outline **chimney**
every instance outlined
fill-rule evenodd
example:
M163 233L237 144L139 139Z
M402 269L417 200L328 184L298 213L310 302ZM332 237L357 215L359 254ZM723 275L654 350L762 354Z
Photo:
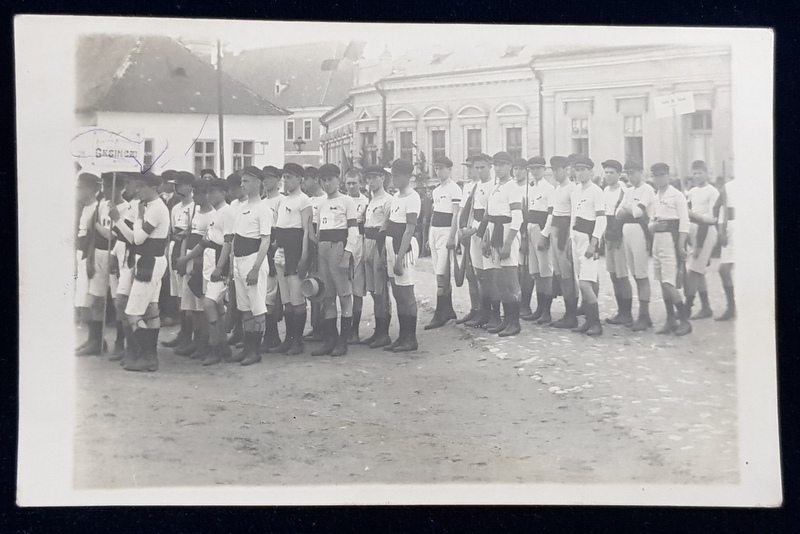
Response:
M388 46L385 46L384 50L379 57L380 65L380 78L386 77L391 75L393 71L393 67L392 56L388 49Z

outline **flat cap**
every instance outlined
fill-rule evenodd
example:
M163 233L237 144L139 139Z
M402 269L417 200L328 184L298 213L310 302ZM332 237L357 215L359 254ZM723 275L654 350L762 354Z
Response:
M444 156L439 156L434 159L433 164L434 167L439 166L450 168L454 167L453 166L453 163L448 157Z
M282 175L281 170L272 165L268 165L264 167L263 166L262 171L264 178L268 176L274 177L280 179Z
M546 161L543 157L539 156L534 156L536 157L532 157L527 161L527 165L531 167L539 166L544 167L546 166Z
M336 164L326 163L321 166L317 171L317 175L320 179L327 176L333 176L339 178L341 174L341 170Z
M304 169L304 176L308 178L313 178L318 176L318 168L314 166L306 166Z
M241 184L241 175L235 172L229 175L226 179L229 188L235 187L239 187Z
M518 167L527 168L528 162L523 158L515 158L512 163L513 168L514 167Z
M619 161L611 159L610 159L601 163L602 168L612 168L616 170L617 172L621 172L622 170L622 165Z
M473 156L472 155L473 160L472 158L473 163L479 161L484 161L490 163L492 163L492 158L486 154L484 153L480 153Z
M410 176L413 172L414 168L413 164L407 160L403 159L398 159L393 162L391 166L391 170L392 174L406 175Z
M550 159L550 166L554 168L566 168L569 164L569 159L563 156L552 156Z
M176 174L177 176L177 171L176 171L172 169L168 169L161 172L161 179L166 183L175 183L174 181Z
M264 174L258 167L252 166L248 166L243 168L241 172L242 176L248 175L256 178L263 181Z
M290 162L285 164L282 170L283 173L288 173L301 178L304 178L306 174L305 170L298 164Z
M643 170L643 165L640 161L636 160L627 160L624 165L624 171L639 171Z
M99 177L94 174L86 172L81 172L78 177L78 183L81 185L98 185L101 181Z
M378 165L367 166L363 171L364 175L367 176L373 174L381 175L385 176L387 173L386 169Z
M464 159L466 160L460 165L468 166L472 166L474 163L474 156L468 156Z
M112 181L118 186L122 186L124 183L125 177L124 173L116 172L118 173L110 172L105 172L107 173L102 173L101 177L104 184L111 185Z
M214 179L218 178L214 170L209 168L200 171L199 175L201 179L205 175L211 175L213 179Z
M149 171L142 173L131 173L131 179L137 181L143 182L146 186L151 187L157 187L161 185L162 181L160 177Z
M227 180L219 178L216 178L206 181L206 189L217 189L228 193L229 187L229 183Z
M568 165L573 165L576 159L579 155L580 154L572 153L567 156Z
M707 167L705 162L701 160L696 160L692 162L691 167L692 170L707 170Z
M594 162L588 157L580 154L576 154L572 161L571 165L578 167L585 167L591 169L594 167Z
M211 180L201 180L203 179L195 181L192 185L192 189L195 191L205 191L208 189L208 185L210 181Z
M169 182L178 185L192 185L195 181L195 176L191 173L187 171L177 171Z
M652 165L650 169L653 175L668 175L670 171L669 167L666 163L660 162Z
M509 163L509 164L513 163L513 158L508 152L504 151L500 151L495 154L492 158L492 162L496 164L497 163Z

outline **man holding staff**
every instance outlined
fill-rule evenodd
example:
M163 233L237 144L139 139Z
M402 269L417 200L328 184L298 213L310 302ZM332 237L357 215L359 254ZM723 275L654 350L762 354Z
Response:
M520 316L523 320L534 321L538 324L548 324L552 321L551 314L551 304L554 297L553 279L555 258L555 248L550 246L549 239L545 238L542 232L546 226L552 225L552 216L548 211L548 200L554 189L552 185L543 178L546 165L545 159L540 156L529 158L527 163L533 182L530 186L528 194L526 218L528 239L528 266L530 274L534 280L537 298L537 306L535 311L527 316Z

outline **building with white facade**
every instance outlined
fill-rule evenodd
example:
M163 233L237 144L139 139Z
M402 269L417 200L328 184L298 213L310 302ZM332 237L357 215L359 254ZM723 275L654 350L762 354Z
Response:
M229 76L222 74L222 98L218 99L217 72L214 66L193 54L182 44L168 37L146 36L91 35L83 37L78 42L76 119L78 127L92 127L111 131L142 142L145 150L141 167L159 173L165 169L185 170L198 174L201 169L212 168L222 176L245 166L283 165L284 158L283 136L285 120L289 112L261 97ZM224 146L220 146L219 108L222 104Z

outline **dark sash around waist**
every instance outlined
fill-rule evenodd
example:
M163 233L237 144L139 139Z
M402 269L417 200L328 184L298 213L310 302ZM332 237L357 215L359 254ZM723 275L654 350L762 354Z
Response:
M85 258L88 252L89 246L89 240L88 236L77 236L77 249L81 254L81 258Z
M595 229L596 221L592 221L584 219L580 217L576 217L575 223L572 228L574 230L580 233L583 233L591 237L591 236Z
M365 238L367 239L371 239L375 240L378 239L381 229L380 227L366 227L365 230Z
M278 249L282 248L284 252L285 264L285 276L295 275L298 274L298 267L302 254L304 232L302 228L286 228L274 227L273 231Z
M699 222L696 222L697 227L696 240L696 247L702 248L704 244L709 231L709 227L715 226L716 225Z
M607 227L604 236L607 243L619 243L622 239L622 232L623 222L617 218L613 215L606 215L607 221Z
M493 248L502 248L504 241L504 225L511 222L511 216L493 216L491 215L487 217L489 222L493 223L492 233L490 237L490 246Z
M97 250L109 250L109 240L99 234L99 232L95 232L94 239L94 248Z
M452 223L452 213L447 213L434 211L432 215L431 224L432 227L450 227Z
M735 220L735 208L733 207L730 207L726 208L726 219L727 221L731 221Z
M244 257L258 252L261 242L261 238L249 238L235 233L233 243L234 257Z
M552 220L552 226L558 230L557 241L557 246L559 250L564 250L569 232L570 216L557 216L553 215Z
M364 222L360 222L356 225L358 226L358 230L360 235L364 235L365 233L365 224Z
M480 222L482 221L485 213L485 209L479 209L477 208L473 210L473 217L475 221Z
M172 252L170 256L171 263L173 270L176 270L176 265L177 261L180 256L180 244L183 238L179 239L176 238L175 234L185 231L185 229L176 227L173 235L171 239L175 244L173 248Z
M404 223L398 223L390 220L387 225L386 236L391 237L393 241L392 243L395 254L399 254L401 242L407 225Z
M212 241L207 242L207 247L213 250L215 254L214 258L215 269L217 264L218 265L223 248L223 245L217 244ZM221 273L221 276L226 277L230 274L230 262L226 262L225 266Z
M346 243L348 236L348 229L326 229L324 230L320 230L319 237L319 242L339 242Z
M156 258L164 256L167 238L147 238L145 242L135 247L135 251L139 256L135 264L134 279L143 282L151 282Z
M677 259L679 256L679 219L669 219L671 220L661 221L667 223L666 229L661 230L657 230L653 233L670 233L672 237L676 256Z
M541 230L543 229L546 223L548 211L530 210L525 213L525 222L531 224L538 224Z

